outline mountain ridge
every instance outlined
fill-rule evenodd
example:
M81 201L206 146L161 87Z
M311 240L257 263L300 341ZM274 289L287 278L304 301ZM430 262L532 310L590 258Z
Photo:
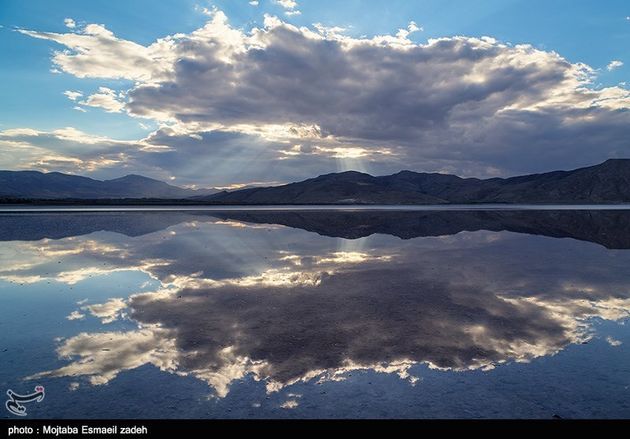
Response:
M405 170L395 174L377 177L354 171L332 174L326 174L307 180L282 186L249 189L232 192L224 192L207 197L200 197L199 201L209 201L219 204L456 204L483 203L621 203L630 202L630 159L611 159L601 164L568 171L557 171L504 178L492 178L488 179L466 178L448 174L420 173Z
M567 171L556 171L503 178L463 178L452 174L424 173L404 170L392 175L376 176L356 171L324 174L301 181L278 186L246 188L234 191L196 190L182 188L157 180L133 174L110 180L99 180L56 172L46 173L35 171L0 171L0 198L5 204L13 199L26 200L146 200L151 199L217 205L377 205L497 204L576 204L630 203L630 159L610 159L600 164Z

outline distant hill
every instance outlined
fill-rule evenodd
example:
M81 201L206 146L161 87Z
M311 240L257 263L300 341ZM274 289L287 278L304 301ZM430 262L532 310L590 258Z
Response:
M53 172L48 174L35 171L0 171L0 198L45 199L122 199L126 198L139 199L153 198L158 199L181 199L203 195L208 195L218 192L215 190L194 190L181 188L153 179L137 175L131 175L111 180L102 181L84 177Z
M383 204L388 205L495 203L567 204L584 203L630 203L630 159L613 159L598 165L570 171L561 171L507 178L478 179L472 178L465 179L453 175L404 171L393 175L377 177L354 171L324 175L296 183L273 187L256 187L229 192L212 190L193 190L176 187L160 181L135 175L104 181L58 173L43 173L32 171L0 171L0 201L9 202L14 199L59 200L65 199L90 200L156 199L215 205L311 205L315 204L340 205L366 205Z
M595 166L569 171L561 171L508 178L479 179L471 178L465 179L453 175L422 173L403 171L394 175L377 177L353 171L326 175L300 182L277 187L254 188L231 192L224 192L205 197L199 197L199 201L210 202L214 204L411 204L484 203L621 203L630 202L630 159L614 159Z
M298 183L294 183L282 186L266 188L262 187L245 189L232 192L224 192L208 197L201 197L200 199L224 204L437 204L444 203L444 200L417 190L383 184L383 179L388 177L376 177L353 171L325 175Z

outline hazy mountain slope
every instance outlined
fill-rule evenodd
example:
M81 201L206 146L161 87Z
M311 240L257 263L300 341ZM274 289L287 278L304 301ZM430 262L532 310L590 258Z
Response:
M209 194L217 191L205 190L197 191L179 188L157 180L135 175L130 175L117 179L101 181L85 177L56 173L43 173L35 171L0 171L0 197L43 199L55 199L74 198L78 199L133 198L152 198L175 199Z

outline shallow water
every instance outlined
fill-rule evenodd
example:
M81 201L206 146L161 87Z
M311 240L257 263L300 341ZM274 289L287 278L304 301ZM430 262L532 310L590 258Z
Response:
M194 211L179 207L161 211L3 212L0 216L0 388L28 394L38 383L47 389L44 401L27 405L31 418L293 418L552 418L630 418L630 331L625 324L630 313L630 211L605 209L411 210L243 209Z

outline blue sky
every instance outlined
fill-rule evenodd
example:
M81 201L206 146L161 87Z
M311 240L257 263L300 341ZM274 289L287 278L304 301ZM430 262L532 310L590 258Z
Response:
M215 8L223 12L232 27L248 32L253 28L263 28L265 14L275 15L286 23L313 28L314 22L329 27L342 27L346 36L353 38L371 38L378 35L392 35L413 21L423 30L409 34L408 40L415 44L425 44L429 39L458 36L473 37L489 36L503 43L526 44L545 52L556 52L571 64L584 63L593 69L590 88L596 90L615 86L627 89L624 83L630 80L630 4L623 0L594 1L488 0L482 1L446 0L353 0L340 2L331 0L298 0L293 8L284 7L275 0L260 0L258 6L251 6L247 0L226 0L208 1L170 0L155 2L143 0L101 1L60 0L53 3L45 0L4 0L0 8L0 55L5 61L0 73L0 95L3 105L0 115L0 130L27 128L49 132L67 127L114 140L137 140L148 136L165 122L152 117L140 118L137 112L131 118L128 111L108 112L96 107L80 106L63 95L66 90L78 90L88 97L101 87L127 92L138 86L134 79L98 77L89 74L80 77L54 65L51 59L54 53L65 48L56 42L19 33L17 29L56 33L79 32L87 24L102 24L118 38L149 47L156 39L177 34L189 34L210 20L207 11ZM488 159L487 167L503 174L518 170L506 159L501 163ZM439 170L479 173L483 165L478 163L476 168L451 164ZM350 136L347 143L363 147L371 141L360 136ZM373 159L362 170L393 170L397 165L376 166ZM71 30L63 23L66 18L72 18L76 24ZM107 176L114 173L98 168L93 174ZM211 138L208 129L198 136ZM195 178L185 178L187 184L192 184ZM313 167L325 171L325 165ZM621 154L618 147L611 154ZM261 143L259 137L251 143Z

